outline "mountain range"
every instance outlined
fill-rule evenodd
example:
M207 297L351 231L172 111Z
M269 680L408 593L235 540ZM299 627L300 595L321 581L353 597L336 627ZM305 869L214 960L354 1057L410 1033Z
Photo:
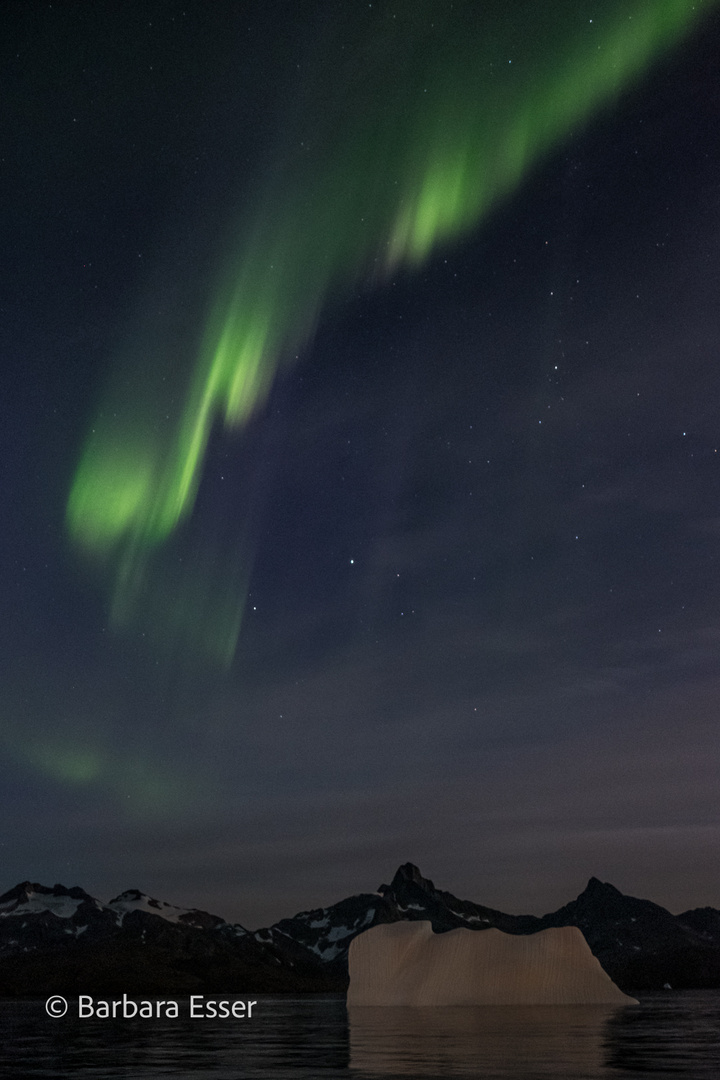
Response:
M348 984L347 954L351 939L371 926L403 920L429 920L438 934L461 926L478 931L494 927L511 934L531 934L549 927L578 926L590 948L615 983L624 991L720 987L720 910L708 907L690 910L676 916L651 901L631 897L593 877L578 898L544 917L507 914L440 891L409 862L399 868L389 885L380 885L376 892L354 895L329 907L303 912L255 932L203 911L176 907L132 889L103 904L82 889L23 882L0 896L0 996L91 993L173 994L198 992L275 993L344 992Z

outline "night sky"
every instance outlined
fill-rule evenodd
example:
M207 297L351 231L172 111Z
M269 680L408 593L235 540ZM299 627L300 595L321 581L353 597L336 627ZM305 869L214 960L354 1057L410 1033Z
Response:
M4 16L0 97L0 335L4 392L0 396L0 633L0 892L25 879L82 886L103 901L130 887L254 927L379 886L407 859L454 894L511 912L546 913L579 894L591 874L675 910L720 902L720 365L720 10L708 0L560 0L536 3L147 2L14 4ZM606 72L620 71L621 14L694 10L697 22L670 32L610 90L587 61L587 48L613 50ZM248 340L260 344L232 413L229 385ZM215 378L218 342L229 338L230 367ZM574 92L583 107L555 121ZM551 80L567 71L560 99ZM184 458L189 423L197 439Z

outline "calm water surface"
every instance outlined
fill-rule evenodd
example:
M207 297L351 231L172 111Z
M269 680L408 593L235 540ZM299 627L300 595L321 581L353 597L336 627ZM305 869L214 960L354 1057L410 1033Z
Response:
M669 992L644 996L637 1007L517 1007L425 1009L357 1009L348 1014L342 997L302 998L260 997L250 1020L190 1020L186 1001L179 999L180 1015L177 1019L79 1019L73 998L66 1018L52 1019L45 1014L44 1001L0 1002L0 1075L5 1077L112 1080L131 1077L140 1080L188 1077L211 1080L286 1080L397 1077L473 1077L484 1080L592 1080L667 1076L697 1080L720 1078L720 991Z

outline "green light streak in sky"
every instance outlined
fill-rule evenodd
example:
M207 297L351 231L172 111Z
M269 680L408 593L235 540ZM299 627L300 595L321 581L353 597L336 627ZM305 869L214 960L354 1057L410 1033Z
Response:
M29 766L56 783L81 790L112 795L117 802L118 811L125 817L147 819L148 815L157 818L169 817L194 810L207 795L195 775L179 777L171 775L169 767L159 767L148 761L146 752L131 754L114 752L98 732L82 736L65 726L61 732L38 734L28 737L27 727L15 730L7 724L2 734L4 749L23 765Z
M383 279L400 267L417 267L437 249L474 229L546 153L647 70L651 62L679 40L717 0L576 0L446 3L415 0L352 9L319 48L304 85L288 108L274 162L243 213L235 252L226 260L220 287L193 359L179 359L168 381L132 381L110 392L88 438L73 481L67 509L67 528L76 545L113 567L113 611L129 613L149 570L150 555L192 511L213 423L242 426L264 402L280 365L292 359L310 335L324 307L357 279ZM210 651L228 661L234 650L243 605L239 597Z

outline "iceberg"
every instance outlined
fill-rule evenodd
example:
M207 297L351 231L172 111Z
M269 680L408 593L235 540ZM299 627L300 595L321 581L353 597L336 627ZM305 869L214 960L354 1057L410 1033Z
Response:
M578 927L570 926L546 929L532 934L512 935L493 928L479 931L460 928L436 935L428 920L377 925L356 936L349 947L349 984L347 1006L430 1006L620 1004L633 1004L636 1000L623 993L602 968Z

